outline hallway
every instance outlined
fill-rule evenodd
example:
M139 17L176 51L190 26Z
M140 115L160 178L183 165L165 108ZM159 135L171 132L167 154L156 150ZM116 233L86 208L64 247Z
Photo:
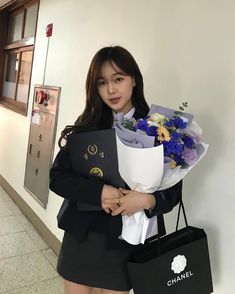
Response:
M15 294L63 294L63 284L62 280L58 275L55 268L57 258L55 254L42 239L31 224L22 213L0 185L0 293Z

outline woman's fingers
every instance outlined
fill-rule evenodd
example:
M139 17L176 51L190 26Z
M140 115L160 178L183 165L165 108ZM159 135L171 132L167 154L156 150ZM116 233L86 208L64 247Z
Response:
M115 203L106 203L102 202L102 208L108 213L109 213L118 209L119 207L119 205Z
M128 190L120 187L119 190L120 191L122 195L124 195L128 194L131 190Z
M121 214L123 216L127 216L125 215L129 216L132 216L133 214L134 213L130 212L122 207L120 207L114 211L112 211L111 215L114 216Z
M136 212L142 210L147 207L146 206L146 199L144 198L147 198L145 194L130 190L122 189L124 188L119 188L120 195L116 196L116 198L110 197L103 199L102 200L102 204L105 208L109 208L112 216L115 216L120 214L124 216L124 215L131 216ZM148 197L149 199L149 194Z
M104 199L102 202L105 204L119 204L120 201L119 198L106 198L108 199Z
M110 212L109 208L102 208L106 211L105 212L109 214Z
M104 185L103 188L101 195L101 200L105 200L110 198L117 199L123 196L122 192L118 189L112 186L106 185Z
M125 209L121 206L116 209L117 210L112 211L111 215L114 216L121 214L124 210Z

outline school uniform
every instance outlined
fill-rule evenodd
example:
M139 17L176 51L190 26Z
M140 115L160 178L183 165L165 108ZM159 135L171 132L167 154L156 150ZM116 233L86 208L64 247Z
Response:
M104 183L103 178L87 177L82 176L76 163L72 162L73 158L71 150L73 150L73 137L75 133L68 135L66 147L62 149L58 153L50 171L50 189L60 196L66 199L60 212L58 219L58 227L65 231L57 267L59 274L65 279L75 283L82 284L93 287L108 289L119 291L129 291L132 287L127 270L126 262L131 251L134 245L130 245L125 241L118 238L121 234L122 226L122 219L121 215L113 217L101 209L101 195ZM163 214L171 211L181 198L182 186L182 181L174 186L163 191L157 191L152 194L156 197L156 207L150 211L144 210L148 218L157 215L158 221L158 232L159 236L163 236L166 232L164 223ZM78 205L89 204L98 209L91 210L80 210ZM134 113L134 118L139 118L138 114Z

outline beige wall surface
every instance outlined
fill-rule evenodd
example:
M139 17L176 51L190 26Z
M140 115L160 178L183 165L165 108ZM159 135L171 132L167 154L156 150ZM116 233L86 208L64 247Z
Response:
M127 48L135 57L142 71L145 82L145 92L148 102L175 108L185 100L189 103L189 112L194 113L195 119L204 131L203 140L211 145L208 153L201 163L188 174L184 181L184 198L190 224L205 228L208 235L215 292L216 294L233 293L233 281L235 274L234 262L235 234L234 227L235 209L234 192L235 134L234 130L235 90L235 37L235 20L234 16L235 2L231 0L121 0L117 1L103 0L41 0L33 68L29 110L27 118L0 107L0 173L15 189L55 235L61 239L63 232L57 229L56 214L63 200L51 192L46 210L41 207L27 192L23 187L33 89L33 84L42 84L47 45L45 34L45 26L50 23L54 24L53 35L50 40L45 80L45 84L62 87L56 141L65 125L73 123L84 106L84 87L87 70L91 59L97 50L104 46L118 44ZM168 227L173 224L175 213L167 215ZM55 153L59 150L56 146Z

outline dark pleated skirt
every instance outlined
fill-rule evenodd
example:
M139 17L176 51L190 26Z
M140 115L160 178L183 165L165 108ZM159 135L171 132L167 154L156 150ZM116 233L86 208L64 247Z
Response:
M86 240L82 242L77 240L69 233L65 232L59 257L57 267L58 273L65 279L72 282L98 288L120 291L128 291L132 288L126 264L130 252L130 248L111 249L107 249L106 242L106 236L98 233L90 232Z

